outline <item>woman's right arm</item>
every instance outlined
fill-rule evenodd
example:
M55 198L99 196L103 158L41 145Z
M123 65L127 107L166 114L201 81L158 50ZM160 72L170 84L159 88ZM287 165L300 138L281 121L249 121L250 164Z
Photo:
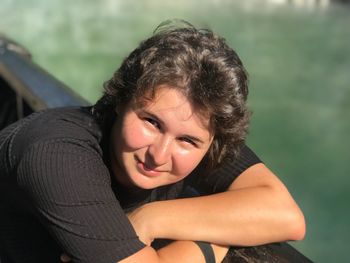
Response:
M185 263L205 263L205 259L203 253L195 242L191 241L175 241L170 244L156 251L151 247L147 246L136 253L119 262L122 263L134 263L138 262L159 263L176 263L180 262ZM227 247L215 245L211 245L213 249L215 257L215 262L221 262L224 258L228 250Z

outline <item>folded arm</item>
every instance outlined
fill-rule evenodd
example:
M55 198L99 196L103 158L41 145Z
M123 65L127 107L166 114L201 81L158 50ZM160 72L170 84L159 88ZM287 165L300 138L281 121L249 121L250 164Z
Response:
M277 179L271 171L262 164L256 164L247 169L234 181L226 192L207 196L165 201L159 201L148 204L139 208L128 216L142 242L149 245L156 238L165 238L177 240L157 251L148 246L119 262L122 263L145 262L155 263L188 262L205 263L204 256L196 244L192 240L201 240L222 245L212 245L215 254L216 262L221 262L228 251L227 245L242 245L247 246L287 240L298 240L303 238L305 231L305 225L303 215L283 184Z
M234 181L226 192L205 196L183 199L153 202L137 209L129 217L139 236L145 242L149 242L155 238L164 238L176 240L200 240L218 244L229 245L250 246L289 240L299 240L303 238L305 233L305 224L303 215L299 208L284 185L280 181L264 164L259 163L254 165L246 170Z

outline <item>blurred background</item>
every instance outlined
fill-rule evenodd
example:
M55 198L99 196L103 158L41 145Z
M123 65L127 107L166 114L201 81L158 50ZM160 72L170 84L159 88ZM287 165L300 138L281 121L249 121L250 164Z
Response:
M31 52L35 61L49 72L68 85L92 103L101 95L103 81L108 79L123 59L140 41L149 36L159 23L170 18L183 18L196 26L210 28L226 38L228 42L240 55L250 75L250 94L249 103L253 113L248 143L269 167L282 179L305 213L307 224L307 235L304 241L291 244L315 262L350 262L349 248L350 220L349 193L350 179L350 140L346 137L350 136L350 5L348 1L317 0L247 0L243 1L225 0L150 0L146 1L128 0L74 0L0 0L0 32L27 47Z

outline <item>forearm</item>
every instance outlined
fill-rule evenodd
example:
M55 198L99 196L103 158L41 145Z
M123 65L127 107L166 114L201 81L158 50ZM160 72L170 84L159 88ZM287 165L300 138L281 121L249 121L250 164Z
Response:
M140 237L145 239L160 238L179 240L201 240L216 244L249 246L289 240L299 240L303 238L305 233L305 221L301 211L281 181L263 164L257 164L244 171L231 185L227 192L206 196L149 203L135 210L129 217Z
M201 240L219 244L234 245L255 245L291 239L299 239L293 237L294 233L293 224L299 220L292 217L298 216L297 209L292 202L287 206L282 196L270 188L261 186L230 191L218 194L201 197L157 202L151 203L145 207L151 219L149 227L155 238L167 238L177 240Z

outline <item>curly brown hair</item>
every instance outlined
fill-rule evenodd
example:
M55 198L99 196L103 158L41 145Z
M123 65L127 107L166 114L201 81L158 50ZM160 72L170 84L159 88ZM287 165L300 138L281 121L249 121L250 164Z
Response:
M131 100L140 101L144 100L146 94L154 95L158 86L163 85L168 85L182 92L202 115L209 118L209 124L214 136L213 142L207 154L208 168L216 168L223 160L234 158L246 136L250 114L246 104L248 92L248 80L247 73L240 59L234 50L227 45L226 40L207 29L197 29L186 22L186 26L178 27L163 23L152 36L144 41L126 58L110 80L104 84L105 89L103 97L94 105L93 111L99 122L104 123L108 130L111 126L113 121L116 108L128 104Z

